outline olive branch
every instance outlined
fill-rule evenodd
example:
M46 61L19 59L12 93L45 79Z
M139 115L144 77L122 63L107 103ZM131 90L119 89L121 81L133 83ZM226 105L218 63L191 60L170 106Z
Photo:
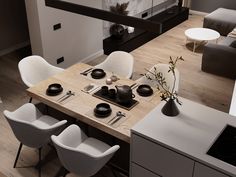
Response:
M183 61L185 60L181 57L183 56L177 57L174 59L170 56L169 64L169 68L169 70L167 71L172 73L174 78L174 82L172 88L170 89L166 82L165 77L164 77L162 72L159 72L157 68L155 67L154 66L154 71L150 71L146 69L144 69L148 72L145 75L148 80L152 81L156 81L158 84L157 83L157 88L160 92L161 93L160 97L162 102L163 100L167 102L169 98L170 99L176 100L176 102L180 105L182 105L181 101L178 99L178 95L177 91L173 90L175 89L176 82L176 78L175 69L178 61Z

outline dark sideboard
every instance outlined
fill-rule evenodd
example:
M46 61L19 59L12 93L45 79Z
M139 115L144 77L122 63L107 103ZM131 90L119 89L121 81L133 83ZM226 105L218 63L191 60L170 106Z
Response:
M109 37L103 40L103 44L104 54L109 55L111 52L119 50L123 51L130 52L135 49L142 45L158 36L179 24L188 19L189 11L189 9L184 7L180 8L178 6L174 6L170 8L148 19L149 20L157 22L162 24L161 31L161 33L157 32L158 33L146 31L142 29L135 28L134 32L130 34L129 34L126 29L124 36L120 39L116 39L113 37Z

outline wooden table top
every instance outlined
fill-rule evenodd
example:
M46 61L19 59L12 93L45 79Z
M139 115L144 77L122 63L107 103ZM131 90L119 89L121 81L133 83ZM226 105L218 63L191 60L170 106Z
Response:
M72 66L64 71L45 80L28 89L27 90L27 94L31 97L40 101L47 105L56 109L85 123L96 128L128 143L130 142L130 130L136 123L147 115L154 107L160 103L159 93L156 91L152 96L148 97L140 97L134 89L133 92L136 96L135 99L139 101L139 104L137 105L129 111L121 108L110 103L112 110L112 114L118 111L123 111L126 115L127 119L125 119L116 127L110 125L102 119L96 118L93 115L93 110L99 102L106 102L102 100L82 91L84 87L92 83L101 86L106 85L105 80L112 75L108 71L106 77L102 79L92 79L90 75L86 76L79 74L89 68L93 67L83 63L79 63ZM46 90L51 83L60 83L64 89L63 93L57 96L50 96L46 95ZM112 88L116 85L131 85L135 83L134 81L127 79L120 78L120 79L107 87ZM59 103L57 99L59 98L69 90L75 92L75 96L73 96L65 102Z

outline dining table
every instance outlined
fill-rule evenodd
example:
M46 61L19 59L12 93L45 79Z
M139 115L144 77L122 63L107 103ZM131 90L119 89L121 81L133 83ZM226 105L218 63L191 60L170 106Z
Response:
M77 63L68 68L61 72L46 79L27 89L27 95L43 103L48 106L53 108L74 118L88 125L96 128L110 135L128 143L130 143L131 129L134 125L142 119L153 109L159 104L161 100L159 91L155 88L153 88L154 92L151 96L144 97L139 95L136 90L141 83L138 83L135 81L118 76L118 80L109 85L107 85L106 80L114 74L105 70L106 76L100 79L94 79L91 75L91 71L96 67L83 63ZM122 107L107 100L102 99L94 95L102 86L106 86L110 89L115 87L117 85L119 86L124 85L132 86L130 85L136 85L136 87L133 87L132 91L135 96L133 99L137 101L137 104L129 110ZM94 108L100 103L108 103L112 109L112 113L107 117L96 117L94 114ZM55 83L62 85L63 91L58 95L51 96L47 94L47 90L48 86ZM117 112L122 112L125 116L117 120L111 124L112 120L116 116ZM59 99L66 95L69 91L74 94L67 99ZM90 85L92 85L94 89L90 91L84 90ZM81 74L90 68L90 73L86 74Z

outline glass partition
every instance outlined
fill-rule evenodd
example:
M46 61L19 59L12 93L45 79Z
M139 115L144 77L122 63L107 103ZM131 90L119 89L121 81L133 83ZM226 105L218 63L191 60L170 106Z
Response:
M87 16L100 19L106 21L103 26L107 27L111 25L110 21L111 22L117 24L121 24L157 33L161 33L162 27L161 29L162 24L158 21L153 20L151 17L173 6L178 4L178 0L45 0L47 6L52 7Z

